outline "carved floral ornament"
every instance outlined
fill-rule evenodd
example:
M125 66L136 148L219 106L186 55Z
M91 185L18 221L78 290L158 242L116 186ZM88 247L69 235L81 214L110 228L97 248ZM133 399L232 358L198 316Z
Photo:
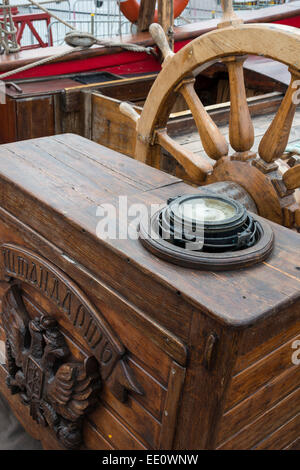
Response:
M82 419L97 403L102 381L106 382L112 393L121 401L126 401L128 390L139 394L143 393L126 361L126 351L99 311L95 309L80 289L61 271L44 259L32 252L19 246L6 244L1 246L3 274L10 285L3 299L2 322L6 337L6 358L8 373L7 383L13 393L19 393L24 404L29 406L32 418L40 424L52 428L63 445L68 448L79 448L82 438ZM83 362L73 362L68 346L56 320L50 316L43 316L33 319L29 315L24 305L17 280L29 284L52 302L59 311L63 313L84 340L91 355Z

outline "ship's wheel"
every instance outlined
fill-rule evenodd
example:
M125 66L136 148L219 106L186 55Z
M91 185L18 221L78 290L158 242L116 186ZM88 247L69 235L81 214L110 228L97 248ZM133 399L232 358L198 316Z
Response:
M163 66L147 98L140 116L126 103L121 104L121 111L136 121L136 141L135 158L148 164L158 167L161 149L166 150L180 163L194 183L204 185L224 181L231 181L241 186L253 200L260 215L271 220L289 227L300 227L300 208L294 197L294 190L300 186L300 165L292 167L282 176L278 171L277 159L283 156L288 140L300 92L300 31L294 28L273 24L245 24L234 14L231 0L223 0L224 15L218 29L197 38L175 54L170 50L162 29L157 24L151 25L151 33L161 51L164 58ZM287 65L291 74L291 82L279 109L260 143L258 154L251 152L254 141L254 131L247 103L243 71L243 63L248 55L264 56ZM220 60L226 64L229 76L231 104L229 128L230 144L235 153L228 155L229 147L224 137L206 111L194 89L194 76L209 65ZM216 162L212 165L208 160L185 149L167 134L166 128L168 119L179 93L183 96L193 115L206 154Z

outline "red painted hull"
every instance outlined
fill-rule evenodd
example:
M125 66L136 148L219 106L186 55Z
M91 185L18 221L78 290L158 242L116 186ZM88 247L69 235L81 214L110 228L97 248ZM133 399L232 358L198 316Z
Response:
M125 75L143 73L153 73L160 70L160 66L156 59L144 53L134 53L125 51L121 53L105 55L82 60L77 60L55 63L33 68L23 73L14 75L14 79L23 78L54 76L73 73L85 72L94 70L101 71L105 70L116 74ZM273 22L300 28L300 16L296 16L280 21ZM175 44L175 50L176 52L190 41L182 41Z

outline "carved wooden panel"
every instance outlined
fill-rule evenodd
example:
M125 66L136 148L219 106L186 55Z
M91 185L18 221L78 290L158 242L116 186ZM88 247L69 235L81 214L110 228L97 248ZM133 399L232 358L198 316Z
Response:
M15 245L5 244L1 247L3 277L7 280L7 290L2 301L2 323L6 339L6 359L8 374L7 383L12 393L19 393L24 404L29 406L32 418L40 424L52 428L63 445L68 448L79 448L82 438L82 426L83 418L95 405L100 394L100 385L103 381L114 396L121 401L126 401L128 391L133 391L139 394L143 393L127 360L125 349L100 312L96 310L76 284L52 264L29 250ZM89 354L84 361L74 360L55 316L41 314L34 317L28 311L22 297L22 285L28 285L36 290L54 306L54 312L58 311L70 320L73 330L83 339Z
M22 402L30 408L30 415L39 424L52 428L60 442L67 448L76 448L81 445L82 437L82 417L95 406L101 383L96 360L94 357L88 357L83 363L71 362L69 349L55 319L48 317L42 317L31 320L24 307L18 286L14 285L7 292L3 301L3 324L6 335L6 362L8 371L7 384L13 394L20 393Z

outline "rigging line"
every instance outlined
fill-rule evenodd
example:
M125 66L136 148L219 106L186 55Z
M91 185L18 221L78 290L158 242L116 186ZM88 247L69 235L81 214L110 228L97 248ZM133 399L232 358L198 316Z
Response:
M76 47L71 50L65 51L62 53L51 56L40 60L32 64L28 64L26 65L13 70L11 70L0 75L0 80L2 80L12 75L23 72L35 67L46 64L57 59L65 56L71 54L71 53L80 51L86 49L85 47Z
M26 0L28 1L32 4L36 6L38 8L42 10L58 21L60 22L69 28L75 31L76 31L76 28L56 15L40 4L34 0Z

